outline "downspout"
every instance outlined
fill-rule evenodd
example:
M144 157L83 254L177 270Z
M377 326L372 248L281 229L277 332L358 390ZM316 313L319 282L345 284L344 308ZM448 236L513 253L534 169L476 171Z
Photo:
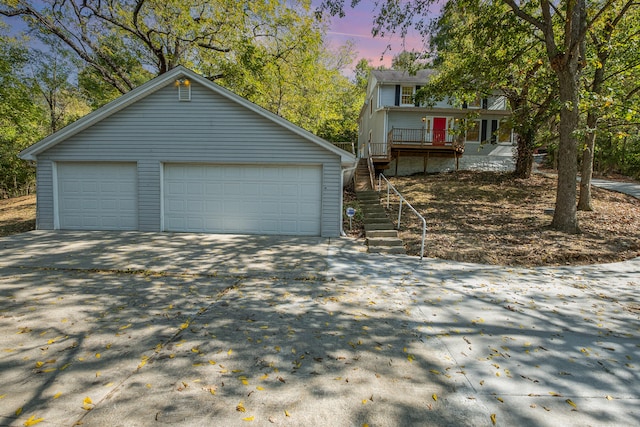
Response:
M351 171L357 169L358 165L358 162L356 158L356 166L352 167L343 169L341 175L341 180L340 206L341 210L340 221L340 234L342 237L346 237L346 234L343 228L344 196L344 182L345 172Z

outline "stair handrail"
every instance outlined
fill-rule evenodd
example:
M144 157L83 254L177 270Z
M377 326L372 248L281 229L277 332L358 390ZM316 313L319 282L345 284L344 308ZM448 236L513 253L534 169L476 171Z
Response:
M398 196L400 200L398 216L398 222L397 229L400 229L402 213L402 207L404 203L419 217L423 224L422 231L422 240L421 245L420 260L422 260L424 256L424 252L426 236L426 220L402 195L390 182L381 172L378 178L378 192L382 191L382 180L386 181L387 195L387 209L390 205L390 190L393 190Z
M375 187L375 168L371 152L370 144L368 143L367 142L366 147L367 165L368 169L371 188L374 189Z

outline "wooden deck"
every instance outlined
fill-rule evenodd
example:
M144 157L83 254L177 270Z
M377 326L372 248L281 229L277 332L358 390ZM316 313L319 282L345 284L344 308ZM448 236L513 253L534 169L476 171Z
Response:
M388 143L369 143L371 156L376 169L386 169L392 160L396 159L396 173L400 157L423 157L424 161L424 170L426 173L428 161L430 157L443 157L454 158L456 162L456 169L458 169L458 159L463 155L464 149L464 144L459 136L445 131L437 131L427 132L423 129L402 129L394 128L389 133L387 139Z

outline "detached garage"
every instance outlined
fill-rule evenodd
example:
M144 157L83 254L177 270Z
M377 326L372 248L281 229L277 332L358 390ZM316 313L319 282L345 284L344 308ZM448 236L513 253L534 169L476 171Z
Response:
M261 108L183 67L178 67L138 88L23 151L20 157L37 163L37 229L99 230L122 230L320 236L339 236L341 228L343 170L354 165L355 156Z

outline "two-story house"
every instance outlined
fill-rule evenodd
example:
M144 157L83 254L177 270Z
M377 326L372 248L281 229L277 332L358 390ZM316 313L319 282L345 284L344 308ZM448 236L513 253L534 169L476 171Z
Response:
M513 167L512 145L513 133L507 119L510 115L505 97L499 96L479 98L472 102L457 106L453 99L445 99L432 105L416 102L415 94L434 74L435 70L420 70L414 75L406 71L390 70L372 70L369 76L366 99L360 114L358 143L360 158L371 157L377 171L385 170L387 175L408 175L420 172L437 172L460 169L481 169L483 164L494 163L493 169L509 169Z

